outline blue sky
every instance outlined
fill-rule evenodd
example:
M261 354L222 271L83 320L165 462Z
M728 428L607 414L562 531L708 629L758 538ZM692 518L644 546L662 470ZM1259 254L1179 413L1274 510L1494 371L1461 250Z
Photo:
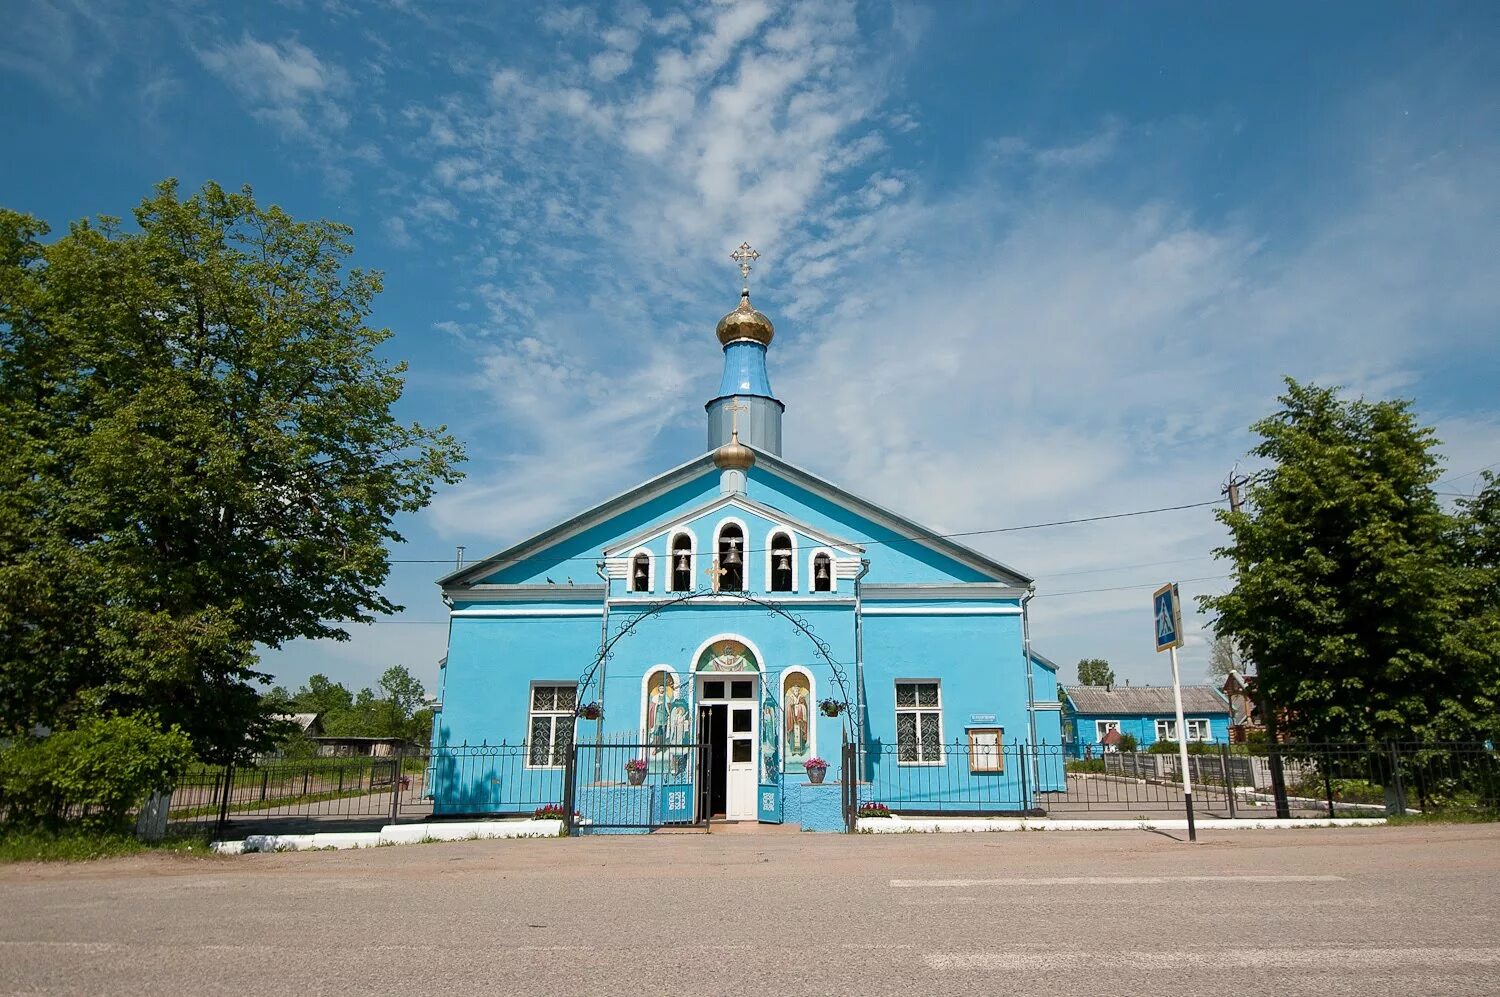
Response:
M470 446L469 479L403 523L409 559L489 552L697 453L720 359L711 328L738 293L728 251L746 238L764 254L753 280L756 304L777 321L771 381L787 404L785 456L940 530L976 530L1214 499L1287 373L1379 396L1409 395L1443 438L1453 492L1473 488L1478 468L1500 461L1500 280L1495 261L1500 218L1500 5L766 2L563 5L336 0L243 4L21 0L4 4L8 30L0 36L0 201L54 223L96 213L123 215L161 178L253 185L261 202L355 226L358 263L387 273L375 320L397 332L389 352L411 362L404 416L449 424ZM1166 681L1166 661L1150 651L1149 590L1175 576L1189 595L1220 588L1224 569L1207 555L1223 536L1207 509L976 539L976 545L1038 577L1033 633L1040 649L1066 665L1097 654L1138 683ZM446 639L433 564L396 564L389 590L409 608L400 621L355 628L348 644L296 642L264 659L291 686L318 670L358 686L398 662L431 682ZM1184 668L1201 676L1207 649L1195 631Z

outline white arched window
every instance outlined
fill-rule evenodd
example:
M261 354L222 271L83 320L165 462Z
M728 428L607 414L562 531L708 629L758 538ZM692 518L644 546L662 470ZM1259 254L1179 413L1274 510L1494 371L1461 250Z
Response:
M736 520L727 520L719 525L715 537L715 546L718 574L718 588L722 591L745 591L745 561L747 548L747 535L743 524Z
M774 592L796 592L796 552L792 535L786 530L777 530L771 534L766 551L766 590Z
M836 582L834 561L830 552L826 550L817 550L811 554L809 565L811 584L811 590L815 592L831 592L836 591Z
M685 592L692 591L694 587L695 549L695 537L689 532L679 532L673 535L669 546L671 591L676 592Z
M648 593L654 590L654 559L650 551L642 549L635 552L631 555L629 563L628 591L632 592Z

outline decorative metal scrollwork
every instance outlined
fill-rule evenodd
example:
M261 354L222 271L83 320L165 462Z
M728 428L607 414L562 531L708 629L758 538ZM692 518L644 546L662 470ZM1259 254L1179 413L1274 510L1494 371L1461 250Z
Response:
M769 617L785 619L808 639L818 656L828 667L838 689L846 726L858 721L851 707L847 676L844 665L832 656L830 644L819 636L806 618L787 610L783 604L748 593L704 589L676 594L668 598L631 606L632 613L613 634L605 636L598 653L580 677L577 688L580 703L592 686L602 665L612 658L615 645L633 632L644 621L652 618L673 607L705 598L731 598L763 608ZM598 695L602 701L602 688Z

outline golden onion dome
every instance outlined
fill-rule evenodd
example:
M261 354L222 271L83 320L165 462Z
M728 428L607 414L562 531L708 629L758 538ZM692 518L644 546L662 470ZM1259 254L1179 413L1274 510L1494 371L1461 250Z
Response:
M731 440L717 448L714 452L713 458L717 467L723 470L735 469L745 471L754 465L755 458L754 453L751 449L740 442L736 429L732 434Z
M774 335L774 328L770 319L762 313L754 309L750 304L748 287L742 293L738 307L723 317L716 326L716 335L723 346L737 340L751 340L768 347Z

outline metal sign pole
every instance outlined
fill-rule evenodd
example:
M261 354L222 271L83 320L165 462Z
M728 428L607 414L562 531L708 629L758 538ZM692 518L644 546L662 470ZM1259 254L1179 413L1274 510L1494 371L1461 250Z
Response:
M1196 835L1191 777L1179 672L1177 649L1175 645L1170 648L1170 654L1176 715L1176 725L1187 819L1189 840L1196 841Z
M1183 627L1181 617L1180 591L1175 583L1169 583L1156 590L1153 596L1153 614L1155 618L1155 642L1157 651L1168 650L1170 654L1175 705L1176 727L1189 837L1189 841L1196 841L1196 833L1186 729L1183 709L1177 649L1183 642Z

